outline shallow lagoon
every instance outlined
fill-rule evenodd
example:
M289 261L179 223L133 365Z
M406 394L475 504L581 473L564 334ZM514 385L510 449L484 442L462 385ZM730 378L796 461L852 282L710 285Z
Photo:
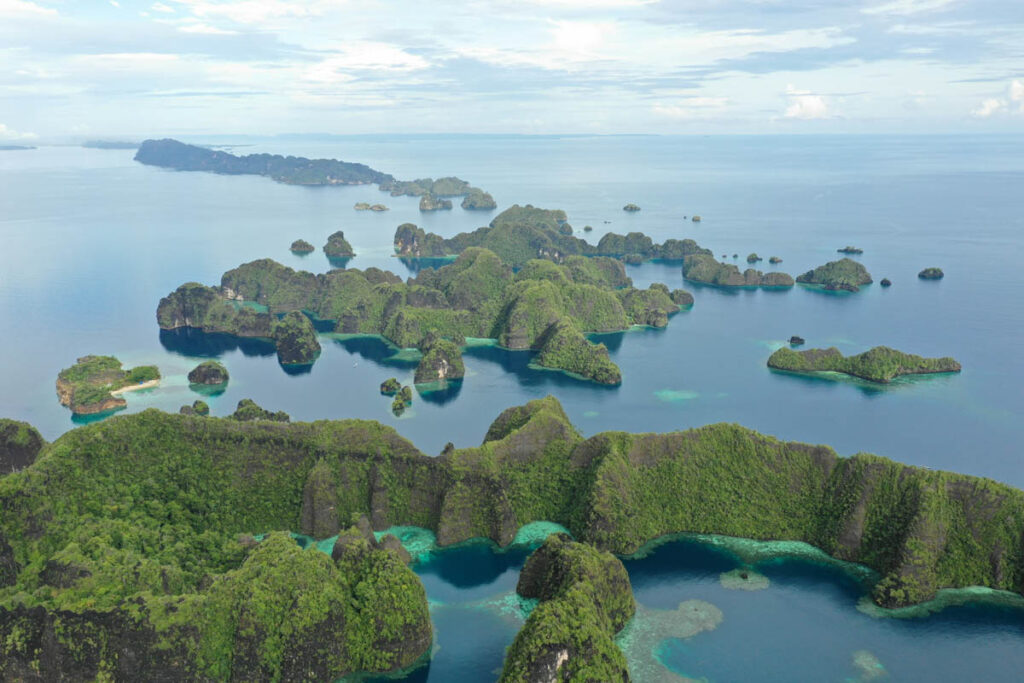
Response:
M171 411L199 397L184 377L201 358L220 357L232 375L224 392L204 396L215 415L226 415L244 396L301 420L358 417L390 423L427 453L438 453L446 442L475 446L500 410L550 393L556 395L580 430L666 431L728 420L783 438L833 445L840 453L873 452L909 463L982 475L1024 487L1019 445L1024 441L1024 363L1018 361L1024 332L1024 280L1016 276L1024 251L1019 187L1024 179L1024 139L1003 137L735 137L720 138L339 138L322 140L259 140L240 150L330 156L365 162L400 177L458 174L493 193L501 209L514 202L566 209L574 227L595 226L586 238L596 242L605 231L642 230L657 239L692 237L719 254L756 252L785 259L776 268L795 275L840 256L834 250L850 242L866 251L860 258L876 279L892 278L891 289L870 285L857 294L838 296L808 288L727 291L683 283L678 264L654 263L626 267L638 286L659 282L693 291L696 306L673 317L668 328L601 335L624 374L621 388L600 387L530 366L530 355L479 343L466 351L467 378L443 391L419 392L411 409L396 419L376 388L389 375L411 382L415 358L373 338L324 335L322 356L307 373L285 373L268 343L208 335L160 334L154 318L157 300L188 279L215 284L224 271L254 258L272 257L290 266L321 272L332 266L320 251L299 257L287 248L299 236L320 247L328 234L342 228L358 253L348 266L388 268L404 276L414 271L391 255L394 228L406 220L447 236L488 223L492 214L461 211L419 214L415 198L384 196L373 187L313 188L284 186L262 178L170 172L134 164L131 151L47 148L0 156L0 314L7 323L0 342L4 373L0 414L35 423L50 440L76 424L54 395L55 374L85 353L115 353L127 366L155 362L166 377L160 388L127 395L129 412L154 406ZM714 680L855 680L883 668L895 680L1014 680L1022 667L1024 631L1019 611L968 605L916 620L876 619L856 609L863 589L835 569L789 561L757 566L769 588L749 591L723 588L721 574L738 568L735 558L681 541L628 563L638 600L648 610L674 609L685 600L702 600L722 610L721 624L685 640L663 641L650 671ZM506 610L524 555L495 555L487 545L442 551L417 567L431 596L439 649L429 667L413 674L415 680L491 680L520 622ZM772 350L795 333L808 339L805 348L833 345L850 354L880 343L923 355L952 355L963 363L964 373L895 383L887 387L770 372L764 365ZM944 281L920 282L915 273L932 264L945 268ZM354 212L354 202L385 200L390 212ZM643 207L634 214L621 212L628 201ZM682 217L702 213L699 225Z

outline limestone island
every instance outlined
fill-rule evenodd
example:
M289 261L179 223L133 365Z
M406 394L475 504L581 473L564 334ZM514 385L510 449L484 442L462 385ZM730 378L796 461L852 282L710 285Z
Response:
M892 285L892 281L887 278L883 278L880 282L881 287L888 287Z
M414 383L418 384L459 379L464 378L465 370L461 350L456 344L439 336L435 333L428 333L419 344L419 349L423 355L415 371Z
M944 273L941 268L933 267L928 267L919 272L918 276L920 279L933 280L943 279Z
M476 247L466 249L454 262L436 269L426 268L404 282L395 274L377 269L337 269L321 274L297 271L268 259L250 262L225 273L218 288L188 282L160 301L156 315L161 329L196 328L208 332L275 339L274 325L277 314L305 311L319 320L333 324L335 333L381 335L401 348L418 347L429 333L457 342L467 337L490 338L506 349L538 351L535 361L546 367L567 371L603 383L616 383L620 375L603 344L594 344L584 335L627 330L633 325L666 326L670 316L694 301L689 293L655 284L644 290L633 288L621 262L611 258L571 256L561 264L534 258L516 272L491 251ZM310 327L306 329L311 343L314 339ZM282 338L276 337L280 354Z
M191 406L185 405L180 408L179 413L183 415L208 416L210 412L209 405L204 401L196 399Z
M329 236L323 248L324 252L329 259L346 259L354 257L355 253L351 245L345 238L343 231L339 230Z
M691 220L693 221L691 222L701 222L702 218L700 215L694 215Z
M380 384L380 392L382 395L393 396L399 392L401 388L401 385L397 378L391 377Z
M450 258L471 247L484 247L494 252L506 263L518 269L531 259L543 259L560 262L571 256L605 256L620 259L628 258L633 262L651 260L682 261L687 254L703 250L691 239L670 239L661 244L654 243L650 237L640 232L631 232L626 235L607 233L601 238L596 246L573 236L573 229L564 211L556 209L543 209L528 205L514 205L496 216L487 227L482 227L472 232L458 234L450 238L427 232L411 223L402 224L397 228L394 239L395 252L400 258L415 259Z
M795 346L803 345L805 343L805 339L796 335L792 335L789 340L789 344Z
M548 397L502 411L477 447L447 449L438 457L423 453L391 427L365 420L280 421L248 400L229 418L171 414L152 409L72 430L40 448L33 464L0 480L0 680L332 680L358 673L393 673L410 666L429 653L433 638L426 592L396 540L376 536L397 525L431 530L441 548L479 537L507 548L525 525L542 521L563 525L573 536L552 535L526 560L516 590L520 597L538 601L506 655L501 680L629 680L628 664L613 638L637 609L628 575L614 554L628 554L667 534L688 533L805 542L842 561L861 563L874 570L871 600L890 609L929 601L942 589L981 586L1022 594L1020 558L1024 556L1024 492L991 480L916 467L864 453L842 458L827 446L782 441L730 423L666 433L603 432L584 438L555 398ZM302 548L288 532L334 541L329 553ZM713 608L707 610L706 629L722 619ZM146 502L126 509L126 496ZM702 606L691 600L685 608L697 614Z
M736 265L716 261L709 249L698 249L684 258L682 269L683 277L688 280L714 286L729 288L733 287L750 288L760 287L767 288L788 288L794 286L793 278L789 274L781 272L771 272L767 273L751 268L741 273Z
M846 357L836 348L796 351L786 348L781 348L772 354L767 363L770 368L801 373L836 372L878 383L890 383L894 378L906 375L961 372L961 365L951 357L926 358L882 346L878 346L857 355Z
M403 386L395 395L391 407L392 413L396 416L403 414L407 407L412 405L413 394L411 386Z
M187 378L190 384L211 385L219 385L227 382L229 378L228 372L224 365L217 361L213 360L209 360L201 363L188 373Z
M308 317L300 311L290 311L279 320L274 321L271 327L271 332L277 351L279 362L283 365L306 365L314 363L320 354L321 350L316 331Z
M869 284L873 281L870 274L863 265L848 258L844 258L838 261L829 262L797 277L796 282L804 284L821 286L824 290L835 291L843 290L853 292L859 291L860 286Z
M468 210L479 210L484 211L496 209L497 205L492 195L478 188L470 188L470 190L461 203L462 208Z
M771 256L769 259L769 263L772 264L777 264L782 262L783 260L782 258L775 256Z
M593 231L593 227L589 225L585 225L583 229L584 232L591 232Z
M77 359L76 365L63 369L58 375L56 385L58 397L61 404L71 409L73 413L79 415L103 413L124 408L127 404L120 394L129 391L153 387L159 384L160 374L156 366L139 366L126 371L122 369L122 363L113 356L88 355Z
M312 253L316 248L310 243L302 239L296 239L291 245L290 249L293 253L302 254Z
M474 188L466 181L454 176L449 176L436 179L424 178L408 181L391 180L380 184L380 191L388 192L393 196L411 196L415 197L430 195L437 197L449 197L466 196L475 191L482 192L479 188Z
M840 253L853 255L863 254L863 249L848 245L844 247L836 250Z
M354 205L354 209L358 211L368 211L381 212L389 210L387 206L382 204L372 204L365 202L359 202Z
M630 212L636 212L641 210L641 207L634 203L629 203L623 206L623 211Z
M438 196L431 194L422 195L419 202L419 211L424 212L443 210L451 210L453 206L451 200L439 198Z

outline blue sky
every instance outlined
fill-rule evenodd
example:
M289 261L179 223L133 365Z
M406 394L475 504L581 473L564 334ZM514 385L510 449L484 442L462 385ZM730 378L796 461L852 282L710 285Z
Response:
M0 139L4 142L106 137L232 133L729 133L1024 132L1024 0L236 0L0 0Z

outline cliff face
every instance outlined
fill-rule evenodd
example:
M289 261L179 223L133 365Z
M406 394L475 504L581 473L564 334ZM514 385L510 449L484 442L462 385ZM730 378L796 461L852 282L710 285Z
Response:
M582 440L553 397L504 411L479 447L452 450L437 458L425 456L391 429L372 422L350 421L286 424L189 417L147 411L74 430L47 447L33 468L0 479L0 528L20 563L35 547L48 554L72 541L75 529L118 492L141 486L174 462L176 480L144 495L183 511L192 528L230 535L268 529L341 529L356 515L366 514L375 529L408 524L435 530L442 545L484 536L506 546L521 526L540 519L562 523L580 540L617 553L627 553L662 535L682 531L809 542L840 558L864 563L882 574L874 596L881 605L898 606L927 600L938 588L981 585L1021 592L1024 586L1024 492L988 480L909 467L867 454L842 459L827 447L779 441L733 425L715 425L665 435L607 432ZM218 562L191 532L178 534L182 552L188 552L196 581ZM96 577L103 568L83 560Z

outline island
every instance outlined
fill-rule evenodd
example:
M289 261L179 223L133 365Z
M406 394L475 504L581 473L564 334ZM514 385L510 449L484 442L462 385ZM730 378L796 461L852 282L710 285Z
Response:
M593 227L589 225L585 225L583 229L584 232L591 232L593 231Z
M764 259L755 253L752 253L747 256L746 261L751 264L755 263Z
M814 285L830 291L842 291L857 292L861 286L869 284L873 281L871 276L863 265L848 258L844 258L838 261L829 262L797 277L796 282L810 285Z
M6 418L0 418L0 477L23 469L31 465L46 442L38 431L28 423Z
M479 188L474 188L466 181L454 176L450 176L436 179L425 178L408 181L391 180L380 183L380 191L388 192L393 196L408 196L419 197L429 195L437 197L449 197L466 196L475 191L482 192Z
M302 239L297 239L291 244L290 251L299 254L307 254L315 251L315 247L310 243Z
M641 207L634 203L627 203L623 208L624 211L629 212L636 212L641 210Z
M213 360L209 360L201 363L194 368L188 373L187 378L190 384L209 385L220 385L226 383L229 378L228 372L224 365L217 361Z
M346 259L354 257L355 253L350 243L345 239L344 232L339 230L329 236L323 248L324 252L329 259Z
M797 335L792 335L789 340L789 344L795 346L803 345L805 343L805 339Z
M497 205L492 195L478 188L470 188L470 190L461 203L462 208L468 210L475 210L486 211L496 209Z
M0 144L0 151L25 151L38 149L34 146L20 145L4 144Z
M844 247L836 250L840 253L853 255L863 254L863 249L848 245Z
M407 407L411 406L413 397L412 388L408 386L403 386L395 395L391 407L392 413L396 416L403 414Z
M444 199L432 194L426 194L421 196L419 203L419 211L424 212L443 210L451 210L453 205L450 199Z
M357 672L392 672L411 665L432 648L430 618L423 585L391 542L369 540L400 524L432 530L440 547L482 537L508 547L524 525L541 520L561 524L573 537L552 536L524 565L517 592L538 602L507 654L503 680L520 680L531 670L574 672L593 665L597 680L622 680L623 662L612 638L635 610L627 577L612 554L631 554L655 538L682 532L810 543L839 560L862 563L875 571L870 599L882 607L901 607L931 600L940 589L982 586L1020 593L1019 559L1024 555L1024 492L992 480L910 466L866 453L843 458L826 446L783 441L730 423L666 433L603 432L584 438L552 396L503 410L479 445L427 456L392 428L366 419L297 423L171 414L152 409L72 430L42 447L32 466L0 478L0 676L5 680L57 680L72 673L79 680L243 679L332 680ZM302 549L288 532L334 540L330 553ZM128 496L146 504L126 506Z
M208 416L210 413L209 405L204 401L200 400L195 400L192 405L185 405L180 408L179 413L183 415Z
M387 206L382 204L372 204L365 202L359 202L354 205L354 209L358 211L368 211L381 212L389 210Z
M775 256L771 256L769 259L769 263L772 264L777 264L782 262L783 260L782 258Z
M120 361L112 356L89 355L77 359L76 364L59 372L56 384L59 401L77 415L104 413L124 408L128 404L120 395L125 392L153 387L159 384L160 374L156 366L139 366L125 371Z
M883 278L880 282L881 287L888 287L892 285L892 281L887 278Z
M397 378L391 377L380 384L380 392L382 395L393 396L399 392L401 388L401 385Z
M794 286L793 278L789 274L781 272L771 272L767 273L751 268L741 272L736 265L717 261L709 250L704 249L687 255L683 261L682 271L684 279L703 284L726 288L758 288L780 289Z
M484 247L494 252L506 263L516 268L522 267L527 261L538 258L561 262L571 256L604 256L637 262L649 260L682 261L689 253L711 253L701 248L691 239L670 239L661 244L654 243L650 237L640 232L633 232L623 235L609 232L601 238L596 246L573 236L573 229L564 211L556 209L543 209L528 205L514 205L496 216L489 225L468 233L461 233L449 238L425 231L410 222L397 227L394 239L395 252L399 257L409 259L429 259L450 258L471 247Z
M314 363L320 354L321 350L316 331L308 317L300 311L290 311L279 320L274 321L271 327L272 337L275 343L279 362L283 365L308 365Z
M695 215L691 218L692 222L701 222L703 218L699 215Z
M559 264L534 258L516 272L486 248L467 248L452 263L436 269L424 269L404 283L395 274L377 269L336 269L320 275L294 270L269 259L250 262L225 273L218 288L187 282L158 303L157 320L162 329L192 328L244 337L275 338L272 329L276 314L305 311L342 334L379 334L401 348L418 347L429 333L459 343L466 337L495 339L505 349L538 351L535 363L604 383L614 383L619 371L606 357L608 349L585 338L588 334L628 330L633 325L666 326L671 315L692 304L692 295L682 290L672 292L658 283L644 290L633 288L621 262L610 258L574 256Z
M613 638L633 617L636 607L628 574L621 561L609 552L602 552L587 544L575 542L566 534L553 534L528 558L521 571L516 591L522 597L539 601L508 651L499 683L518 683L522 681L564 681L587 680L627 683L630 679L626 659Z
M890 383L894 378L906 375L961 372L961 365L951 357L928 358L906 353L884 346L879 346L859 354L846 357L835 347L824 349L810 349L800 352L781 347L768 358L768 366L773 369L799 373L836 372L878 383Z
M415 384L461 379L465 376L465 370L461 350L456 344L435 334L428 334L419 345L420 350L423 355L415 371L414 380Z
M924 269L917 274L920 279L931 280L936 280L944 278L944 273L941 268L934 267L930 267Z

